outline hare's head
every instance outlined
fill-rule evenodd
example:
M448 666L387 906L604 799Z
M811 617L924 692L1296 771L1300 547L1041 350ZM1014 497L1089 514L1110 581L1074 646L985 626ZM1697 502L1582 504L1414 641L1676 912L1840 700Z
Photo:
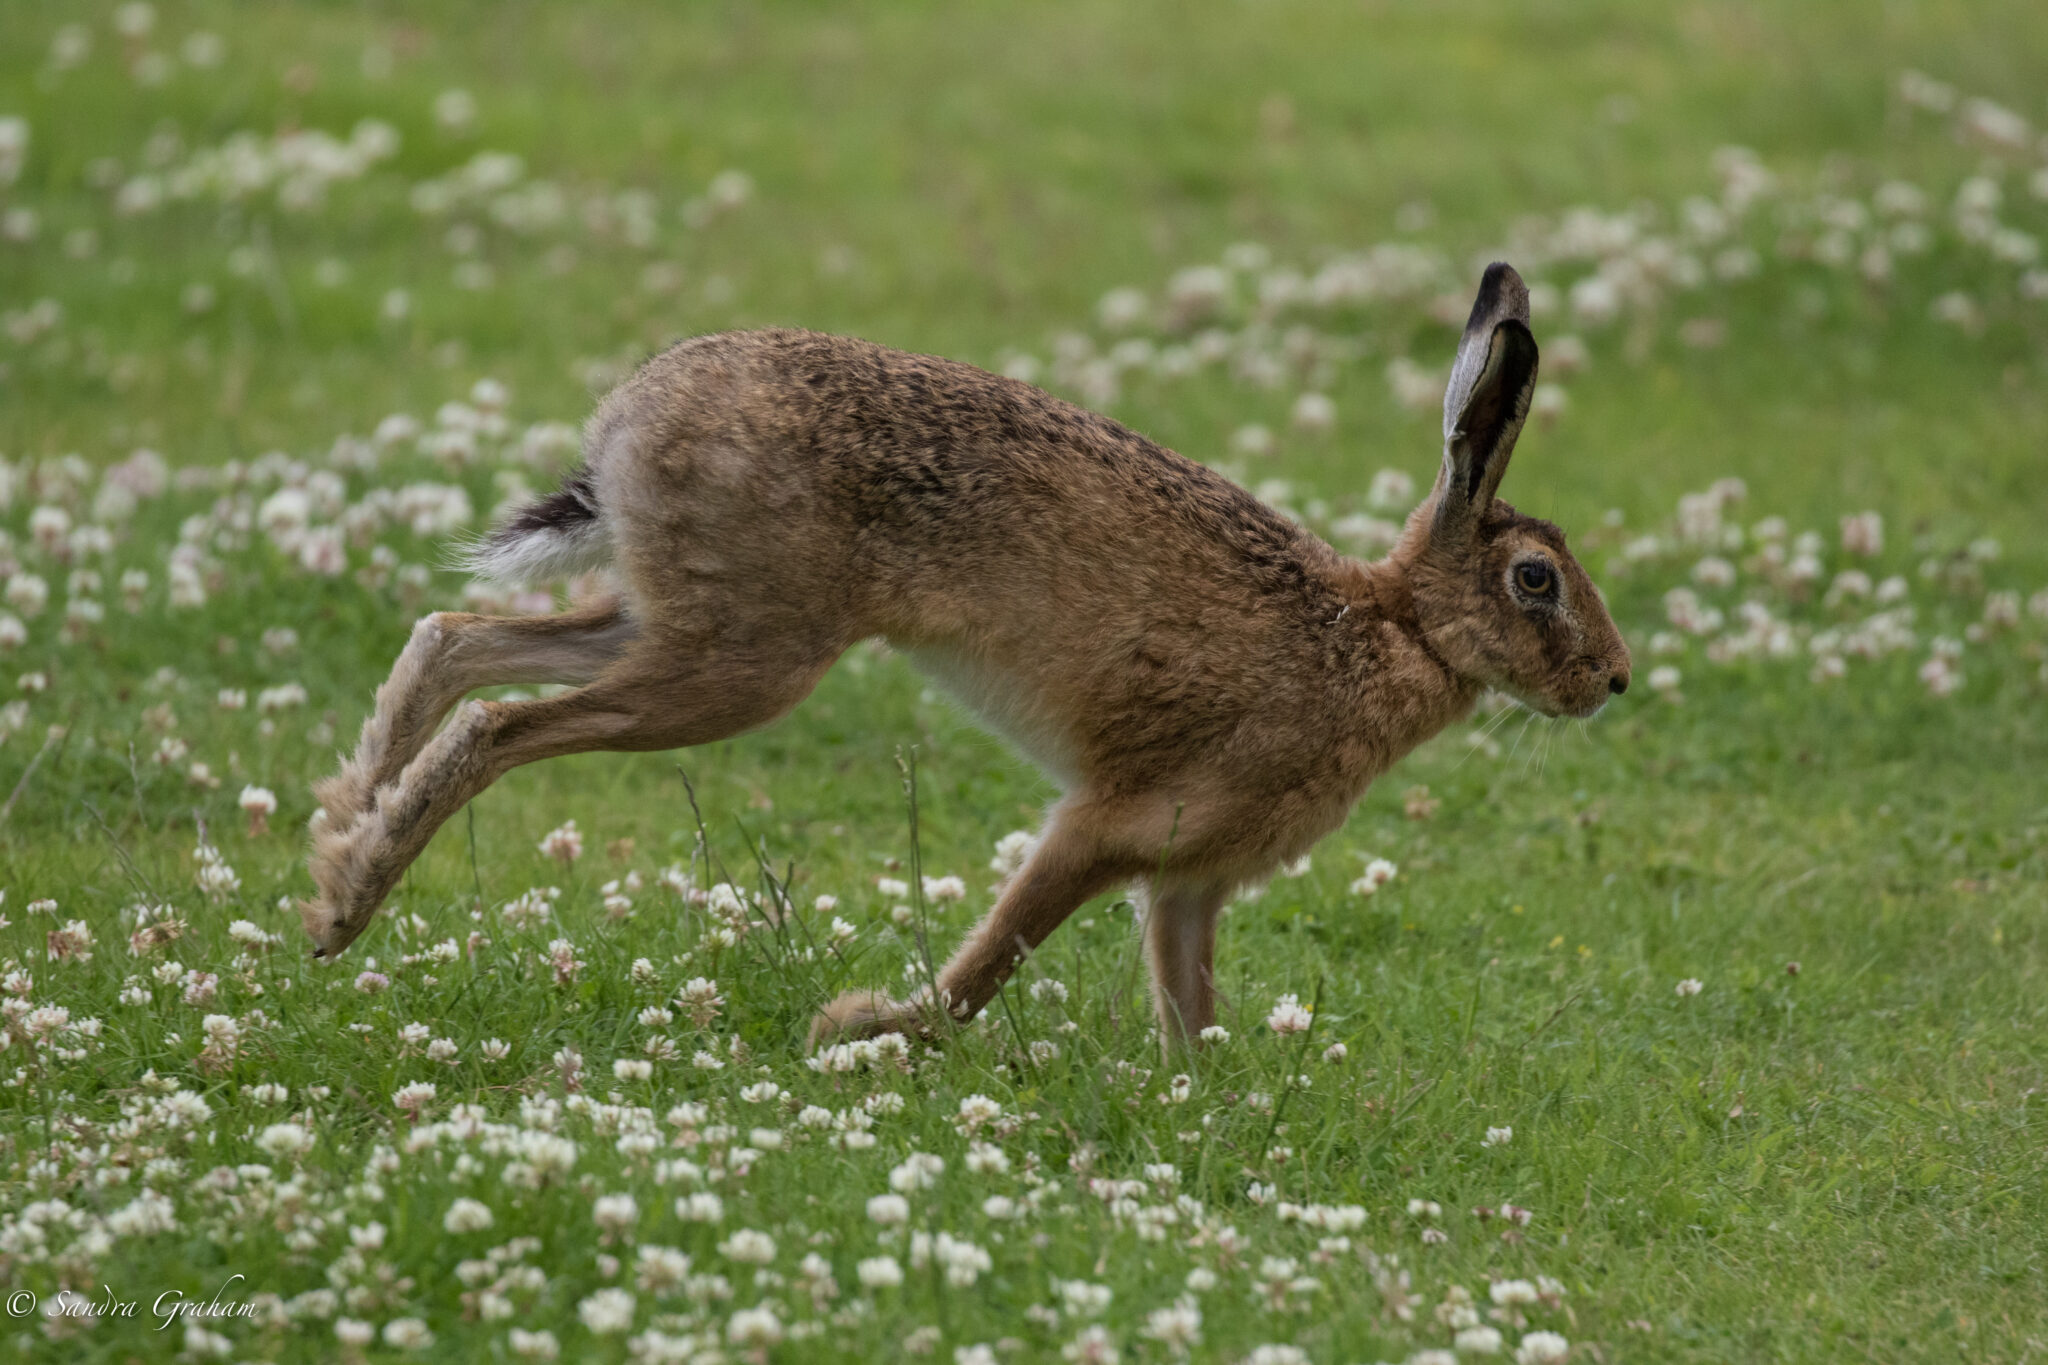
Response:
M1495 496L1529 408L1538 368L1538 348L1529 330L1528 291L1512 267L1497 262L1486 270L1445 391L1444 462L1432 493L1411 516L1397 555L1405 564L1422 630L1449 667L1474 683L1503 691L1547 715L1590 716L1629 683L1629 651L1591 580L1567 548L1563 532L1550 522L1524 516Z

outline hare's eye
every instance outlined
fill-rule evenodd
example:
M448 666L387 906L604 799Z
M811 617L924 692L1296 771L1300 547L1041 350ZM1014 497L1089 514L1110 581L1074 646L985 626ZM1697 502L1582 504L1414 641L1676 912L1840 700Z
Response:
M1551 568L1543 561L1530 561L1517 566L1515 573L1517 584L1522 590L1533 595L1542 595L1551 591L1555 581Z

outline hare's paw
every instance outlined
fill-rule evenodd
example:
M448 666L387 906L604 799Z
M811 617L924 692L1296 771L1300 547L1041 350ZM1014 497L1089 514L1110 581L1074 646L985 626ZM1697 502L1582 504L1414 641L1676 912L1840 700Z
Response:
M315 944L315 956L333 956L347 946L369 922L380 905L388 878L383 875L383 853L389 843L384 818L373 808L345 823L330 816L314 821L308 867L317 892L313 899L298 902L303 926Z
M839 1042L875 1038L891 1032L909 1037L924 1037L931 1031L925 1008L916 1003L897 1001L880 992L854 991L843 994L828 1005L813 1019L808 1042L813 1050Z
M314 816L313 832L317 838L324 829L338 827L345 830L354 823L360 814L375 805L375 789L373 779L358 763L350 759L333 775L316 781L311 789L319 806Z

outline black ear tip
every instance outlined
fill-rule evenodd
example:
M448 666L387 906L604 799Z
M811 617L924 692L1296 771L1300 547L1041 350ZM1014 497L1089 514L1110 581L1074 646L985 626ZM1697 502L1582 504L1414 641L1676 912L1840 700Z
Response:
M319 959L325 956L325 948L315 948L312 954L312 958Z
M1488 265L1483 274L1467 326L1468 331L1484 326L1489 319L1504 317L1526 321L1529 315L1528 292L1525 284L1513 267L1505 262L1497 261Z

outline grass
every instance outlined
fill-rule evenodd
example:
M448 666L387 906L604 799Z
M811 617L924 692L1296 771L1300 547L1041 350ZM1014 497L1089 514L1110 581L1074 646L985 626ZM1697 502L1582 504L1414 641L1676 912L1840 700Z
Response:
M1462 1286L1510 1353L1548 1329L1582 1361L2032 1359L2048 1341L2043 894L2048 878L2043 610L1983 630L1997 593L2048 589L2042 486L2048 307L1949 212L1969 176L2000 184L1999 222L2041 238L2040 151L1991 149L1896 93L1909 67L2040 120L2048 21L2031 5L1641 5L761 6L158 6L149 35L122 40L111 8L24 2L0 11L0 114L28 120L29 153L0 207L35 211L33 240L0 242L1 557L48 588L0 605L24 624L3 675L43 679L0 716L1 991L0 1264L8 1352L33 1360L504 1358L548 1334L568 1358L1036 1358L1400 1360L1453 1343L1438 1309ZM928 907L941 953L990 899L994 841L1034 822L1052 790L893 656L857 649L796 714L766 732L676 755L584 756L513 773L447 828L338 969L308 961L284 898L308 890L297 830L417 613L464 600L441 533L368 518L340 576L311 573L258 509L393 411L432 416L487 375L509 386L508 431L451 460L395 443L372 469L341 463L340 504L427 483L464 489L472 531L519 485L546 488L561 454L518 455L529 423L579 421L600 379L674 336L731 325L808 324L999 366L1032 355L1048 383L1239 476L1330 533L1386 467L1427 484L1437 419L1394 401L1387 362L1444 363L1453 337L1429 310L1526 216L1647 205L1642 234L1676 238L1682 199L1719 193L1712 152L1752 146L1779 186L1734 232L1761 256L1755 277L1652 290L1606 326L1560 307L1536 331L1588 342L1561 421L1525 436L1506 495L1568 527L1636 649L1638 686L1589 726L1483 714L1412 755L1297 874L1235 904L1220 944L1231 1040L1187 1061L1183 1098L1157 1054L1127 905L1100 901L1069 922L982 1021L940 1049L835 1072L805 1065L804 1023L839 988L894 983L915 954L880 878L961 875L967 900ZM1301 269L1391 239L1439 253L1426 288L1350 308L1290 312L1267 341L1242 306L1216 322L1261 355L1297 322L1320 358L1272 386L1130 365L1102 392L1061 331L1109 351L1096 303L1254 241ZM98 158L132 179L154 133L172 165L242 129L347 131L365 116L397 129L398 150L301 213L266 192L117 215ZM1888 178L1924 188L1932 243L1880 282L1812 257L1828 195L1868 203ZM426 218L410 195L487 148L565 189L564 221L522 231L477 210ZM34 508L91 523L103 475L140 445L209 476L147 497L72 561L36 544ZM1867 621L1877 604L1823 592L1842 569L1904 578L1912 642L1814 683L1815 636ZM1734 587L1700 586L1673 506L1724 476L1745 480ZM658 878L675 864L698 890L726 880L804 908L733 942ZM873 1222L868 1203L915 1152L946 1162L899 1228ZM1811 590L1769 563L1756 524L1821 533ZM1794 646L1719 660L1745 600L1763 604ZM216 1295L254 1315L159 1327L159 1295ZM1563 287L1595 264L1520 234L1514 258ZM754 193L692 228L683 207L734 168ZM203 604L172 606L174 548L191 517ZM1879 510L1886 547L1866 562L1842 548L1838 517ZM1291 430L1293 397L1312 384L1337 404L1334 432ZM1695 636L1666 620L1680 584L1727 618ZM1319 1001L1309 1035L1264 1026L1280 993ZM196 881L202 839L239 873L238 889L209 897ZM1919 673L1949 639L1963 682L1939 696ZM708 1027L675 1000L694 976L724 997ZM954 1268L914 1254L914 1233L974 1244ZM535 847L569 818L586 838L573 865ZM644 245L617 218L626 189L655 204ZM101 1309L95 1326L43 1313L66 1287ZM501 907L553 884L551 917L517 924ZM248 832L242 787L276 792L269 832ZM52 36L78 21L92 52L60 72ZM473 91L474 124L440 127L436 95ZM1348 886L1372 855L1401 874L1370 899ZM547 1131L577 1144L568 1170L535 1175ZM1176 1348L1164 1309L1197 1305L1200 1340ZM217 68L183 62L193 30L225 37ZM489 1206L489 1230L447 1230L457 1197ZM182 936L131 955L129 934L167 917ZM55 959L49 936L76 919L94 943ZM99 1024L40 1037L33 1006ZM901 1285L864 1285L860 1261L896 1258ZM236 1043L203 1056L208 1015L232 1021ZM419 1080L437 1087L416 1121L393 1098ZM676 1211L691 1193L720 1196L719 1223ZM1273 455L1242 453L1249 423L1279 432ZM143 52L173 57L161 85L134 78ZM1495 1314L1489 1282L1541 1285ZM607 1321L606 1287L634 1294L630 1323ZM897 762L916 754L914 838ZM1959 293L1969 326L1931 315ZM72 599L106 608L63 629Z

